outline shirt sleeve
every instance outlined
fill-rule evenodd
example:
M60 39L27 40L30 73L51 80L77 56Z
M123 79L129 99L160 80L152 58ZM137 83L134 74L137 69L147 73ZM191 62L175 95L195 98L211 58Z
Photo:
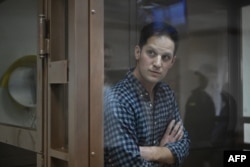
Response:
M133 111L129 105L123 103L116 99L112 98L105 103L104 120L104 129L105 151L105 166L126 167L137 166L144 167L151 166L150 163L145 160L141 157L138 144L138 140L136 136L135 123L136 123L135 118Z
M187 131L184 126L184 134L181 140L179 140L176 142L166 144L165 147L169 148L171 152L172 152L174 156L176 161L174 165L171 166L176 167L177 167L181 166L188 155L189 153L190 143L190 139ZM173 106L174 118L176 121L180 121L181 119L181 118L178 106L176 100L174 99Z

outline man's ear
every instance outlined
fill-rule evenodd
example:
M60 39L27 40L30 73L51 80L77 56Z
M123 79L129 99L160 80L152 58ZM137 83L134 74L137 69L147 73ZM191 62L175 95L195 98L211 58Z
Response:
M140 58L141 50L138 44L137 46L136 44L135 49L135 59L138 60Z
M172 59L171 64L171 68L173 66L176 60L176 56L175 55Z

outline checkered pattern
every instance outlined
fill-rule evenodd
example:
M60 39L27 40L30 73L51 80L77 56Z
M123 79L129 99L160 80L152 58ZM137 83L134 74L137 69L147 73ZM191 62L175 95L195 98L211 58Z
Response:
M149 162L141 158L139 150L139 146L158 146L168 124L169 124L172 119L179 121L180 117L179 110L173 92L167 84L163 83L158 83L155 88L155 93L154 104L151 104L149 96L145 89L133 75L131 69L127 74L125 79L116 84L109 93L105 95L105 110L104 114L105 124L104 128L105 138L105 167L113 166L118 167L157 167L161 164L154 162ZM179 141L174 143L166 144L166 145L173 153L176 159L176 164L171 166L180 166L184 159L188 153L190 141L187 133L185 130L184 137Z

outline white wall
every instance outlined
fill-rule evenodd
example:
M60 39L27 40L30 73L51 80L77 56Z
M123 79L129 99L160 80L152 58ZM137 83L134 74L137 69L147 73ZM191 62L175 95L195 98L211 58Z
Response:
M0 81L8 68L14 61L23 56L28 55L37 55L37 40L38 32L37 34L38 27L37 23L38 19L37 0L7 0L0 3L0 67ZM32 127L35 115L33 109L23 108L17 106L9 96L7 87L0 87L0 123L5 123L19 126Z
M249 76L250 68L249 64L250 60L250 37L250 24L249 20L250 12L250 6L247 6L242 8L242 63L242 74L243 98L243 116L248 117L250 117L250 105L249 101L250 97L250 91L249 87L250 83L250 74Z

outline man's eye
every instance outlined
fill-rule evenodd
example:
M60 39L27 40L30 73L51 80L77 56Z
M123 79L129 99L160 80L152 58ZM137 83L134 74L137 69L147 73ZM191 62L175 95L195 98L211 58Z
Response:
M147 54L152 57L156 55L154 51L150 50L146 52L148 53Z
M171 59L171 56L169 55L162 55L162 59L163 61L167 61Z

